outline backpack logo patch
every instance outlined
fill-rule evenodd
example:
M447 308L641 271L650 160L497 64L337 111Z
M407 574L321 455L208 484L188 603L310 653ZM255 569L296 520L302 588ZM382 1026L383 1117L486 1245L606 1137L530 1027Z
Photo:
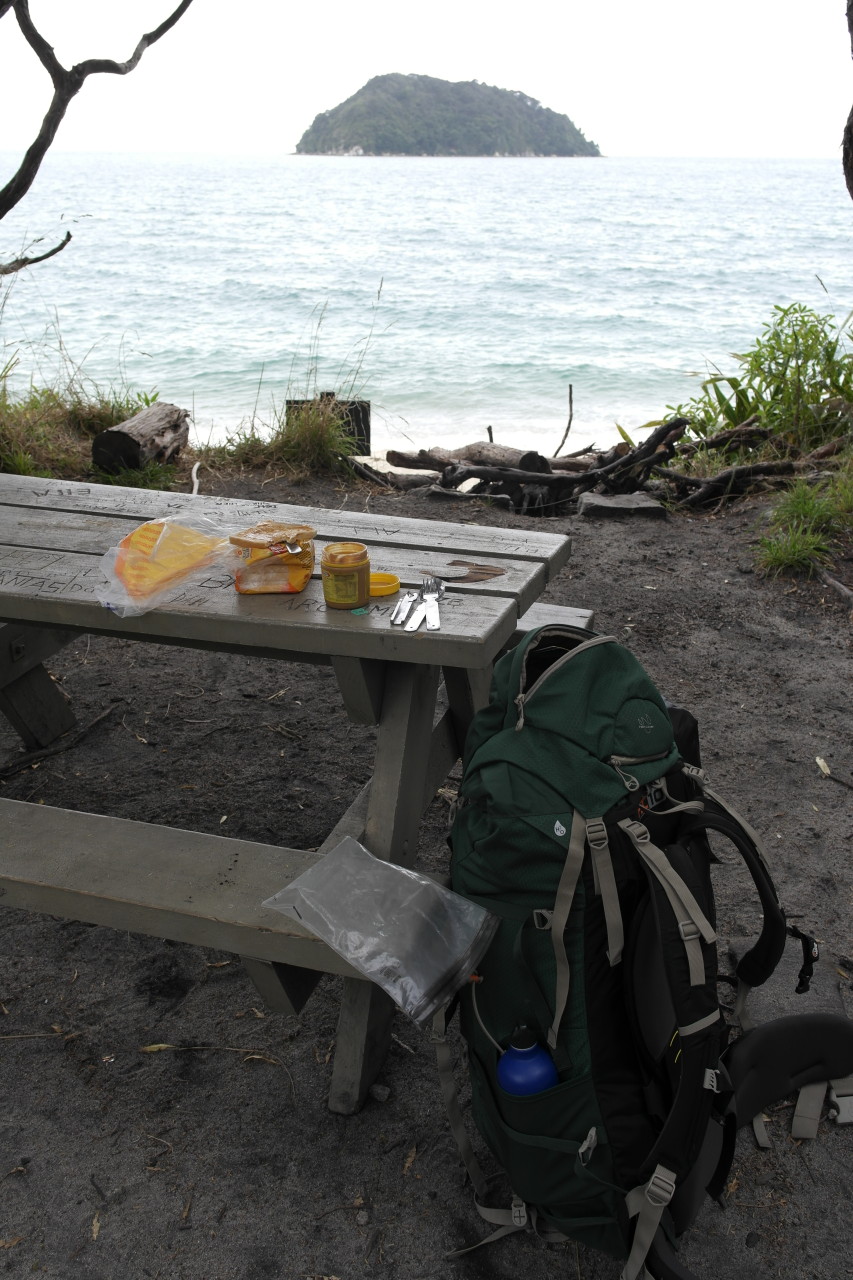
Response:
M567 829L558 819L554 825L554 832L558 837L562 837L567 833Z
M650 717L645 715L638 718L637 724L639 729L646 733L651 733L654 727L653 723Z

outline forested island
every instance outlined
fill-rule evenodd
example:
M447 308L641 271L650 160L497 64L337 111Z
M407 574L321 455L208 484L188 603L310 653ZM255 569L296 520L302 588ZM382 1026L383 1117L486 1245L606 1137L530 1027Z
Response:
M587 139L567 116L554 112L522 92L497 88L477 82L450 82L425 75L392 73L372 78L357 93L333 109L317 116L296 147L297 154L370 156L387 155L456 156L600 156L599 147Z

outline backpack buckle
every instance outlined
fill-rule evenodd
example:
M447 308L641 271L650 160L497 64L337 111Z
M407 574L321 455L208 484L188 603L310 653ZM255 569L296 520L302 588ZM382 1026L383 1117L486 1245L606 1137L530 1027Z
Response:
M609 848L606 826L602 819L593 819L586 822L586 835L588 843L592 849Z
M652 1205L664 1207L669 1204L675 1191L675 1179L671 1176L666 1176L667 1172L659 1165L650 1179L644 1194Z
M546 930L550 929L553 915L553 911L546 909L534 909L532 916L534 927L538 930Z
M598 1140L596 1127L592 1127L589 1131L584 1141L579 1148L577 1154L580 1164L585 1168L591 1159L597 1146Z
M829 1090L829 1117L840 1125L853 1123L853 1076L831 1080Z
M700 938L700 930L693 920L688 920L679 923L678 927L679 933L683 941L686 942Z
M636 843L645 843L650 841L650 835L648 830L644 824L635 820L626 820L619 824L629 835Z
M510 1210L512 1225L517 1228L522 1228L526 1226L528 1221L528 1217L526 1205L519 1197L514 1195L512 1201Z

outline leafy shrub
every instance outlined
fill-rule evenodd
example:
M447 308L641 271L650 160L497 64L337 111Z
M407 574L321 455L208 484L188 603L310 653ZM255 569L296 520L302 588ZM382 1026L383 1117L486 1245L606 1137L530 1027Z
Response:
M740 366L739 373L727 374L716 372L703 381L701 394L675 410L690 420L692 433L701 438L740 424L755 416L759 425L771 430L774 452L786 454L806 452L842 433L853 401L853 356L846 346L853 337L850 321L852 313L839 325L831 315L821 315L801 303L774 307L774 315L750 350L734 357Z

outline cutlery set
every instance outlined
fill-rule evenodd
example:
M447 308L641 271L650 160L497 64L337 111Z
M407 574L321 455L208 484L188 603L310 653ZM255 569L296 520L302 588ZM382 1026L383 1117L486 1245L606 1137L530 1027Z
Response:
M424 620L428 631L440 629L439 602L445 593L443 581L430 576L424 576L423 585L419 590L409 590L397 604L391 616L391 624L403 626L406 632L416 631Z

